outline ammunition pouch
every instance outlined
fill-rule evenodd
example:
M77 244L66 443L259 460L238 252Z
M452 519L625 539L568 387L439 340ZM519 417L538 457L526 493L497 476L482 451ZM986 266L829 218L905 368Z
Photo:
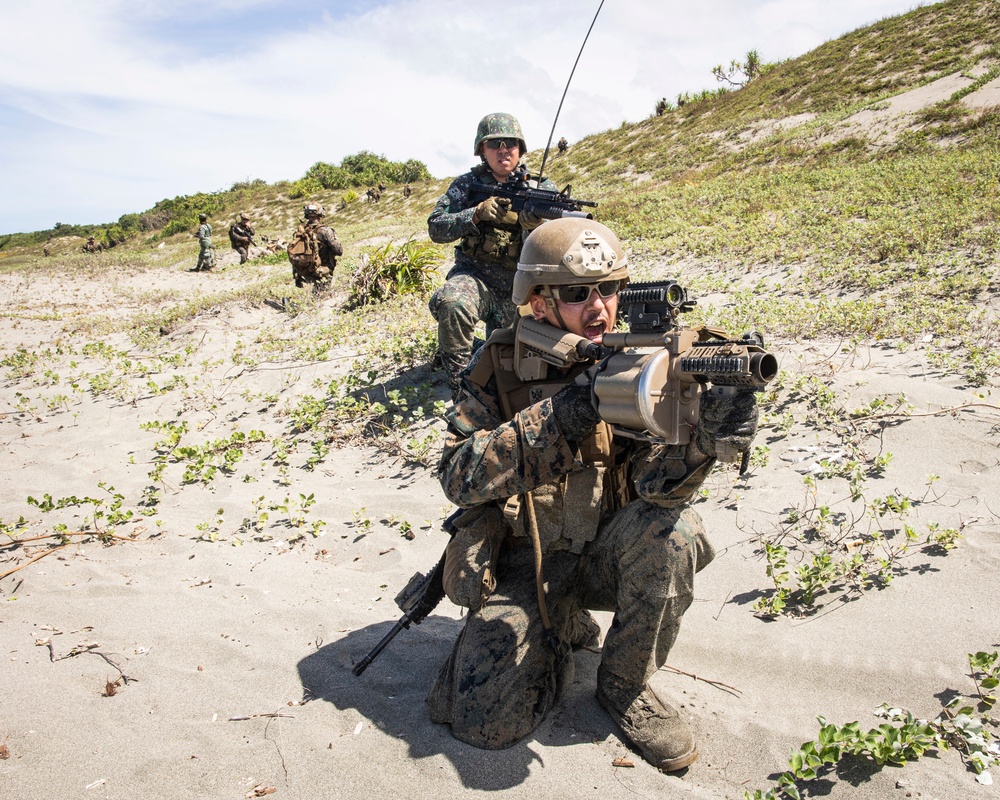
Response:
M487 223L480 223L481 232L461 238L460 252L472 259L498 265L512 272L516 270L522 243L522 232L519 226L494 225Z
M499 508L491 502L470 509L455 520L453 536L446 548L443 575L443 584L446 595L455 604L474 611L481 607L496 587L496 566L502 545L510 529Z

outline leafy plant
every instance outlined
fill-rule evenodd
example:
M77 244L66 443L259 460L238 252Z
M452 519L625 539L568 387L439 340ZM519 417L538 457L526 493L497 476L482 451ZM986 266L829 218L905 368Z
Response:
M420 293L428 291L436 277L436 267L444 259L438 247L425 242L418 242L412 236L399 246L390 242L381 248L371 248L366 251L351 278L348 307L353 308L381 302L392 296L416 292Z
M803 744L789 759L789 769L781 774L774 788L744 792L744 800L800 800L802 786L826 774L846 756L869 758L879 766L890 764L900 766L918 759L930 750L957 749L977 774L986 776L982 782L991 782L987 771L1000 762L1000 747L987 728L996 721L978 716L972 706L962 706L962 695L952 699L934 720L918 719L909 711L884 704L873 713L887 721L864 732L857 721L840 727L819 716L820 730L817 739ZM998 653L978 652L967 655L981 708L991 710L996 698L987 693L998 685Z

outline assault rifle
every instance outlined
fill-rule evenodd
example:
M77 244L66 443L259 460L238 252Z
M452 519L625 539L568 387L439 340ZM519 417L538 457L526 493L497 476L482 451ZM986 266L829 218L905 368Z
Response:
M403 589L397 594L395 601L404 614L367 655L352 668L352 673L359 677L371 664L388 644L403 630L409 628L411 624L419 624L429 615L445 596L443 581L445 555L443 554L434 568L426 575L419 572L415 573ZM458 509L444 521L443 528L450 534L454 534L454 520L466 510Z
M696 302L678 282L670 281L631 284L617 295L630 329L627 333L606 333L600 344L528 317L521 317L516 324L514 364L518 376L525 381L544 379L549 366L564 368L583 361L600 360L599 370L592 384L593 399L602 419L612 425L616 432L634 438L645 438L669 444L687 444L698 420L699 396L704 390L726 395L738 391L761 391L777 374L777 359L764 349L763 336L755 332L735 340L715 328L694 329L679 322L679 315L694 309ZM718 454L719 460L733 462L741 455L723 447ZM743 453L741 471L746 469L747 454Z
M596 208L597 202L572 198L569 184L561 191L538 188L541 179L529 174L525 165L520 165L502 183L490 184L474 183L470 191L470 198L478 203L489 197L497 197L508 201L512 211L517 212L524 211L545 219L554 219L562 217L580 217L590 219L594 215L583 210L584 207Z

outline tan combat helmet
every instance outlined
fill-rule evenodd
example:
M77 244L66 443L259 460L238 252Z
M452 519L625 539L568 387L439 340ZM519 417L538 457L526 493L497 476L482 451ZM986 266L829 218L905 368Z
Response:
M240 219L244 221L249 221L250 219L250 215L245 212L240 212L239 217Z
M474 155L481 156L483 144L487 139L502 138L518 139L522 157L527 150L521 127L517 119L509 113L499 112L488 114L481 119L477 127L476 137L474 147Z
M548 221L532 231L523 243L513 285L512 299L516 305L525 305L531 296L542 287L581 284L595 284L610 280L628 281L628 260L620 241L610 229L595 220L575 217L568 217Z
M311 202L304 206L303 214L306 218L313 217L323 217L325 214L323 207L319 204Z
M208 218L207 214L203 213L199 214L199 220L202 222L206 222Z

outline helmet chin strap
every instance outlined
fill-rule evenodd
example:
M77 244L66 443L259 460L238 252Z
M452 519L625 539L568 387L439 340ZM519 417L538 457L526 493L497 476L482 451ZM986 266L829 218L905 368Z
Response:
M538 293L545 299L547 307L551 309L557 320L561 329L568 330L565 322L559 310L558 305L550 287L544 285Z

